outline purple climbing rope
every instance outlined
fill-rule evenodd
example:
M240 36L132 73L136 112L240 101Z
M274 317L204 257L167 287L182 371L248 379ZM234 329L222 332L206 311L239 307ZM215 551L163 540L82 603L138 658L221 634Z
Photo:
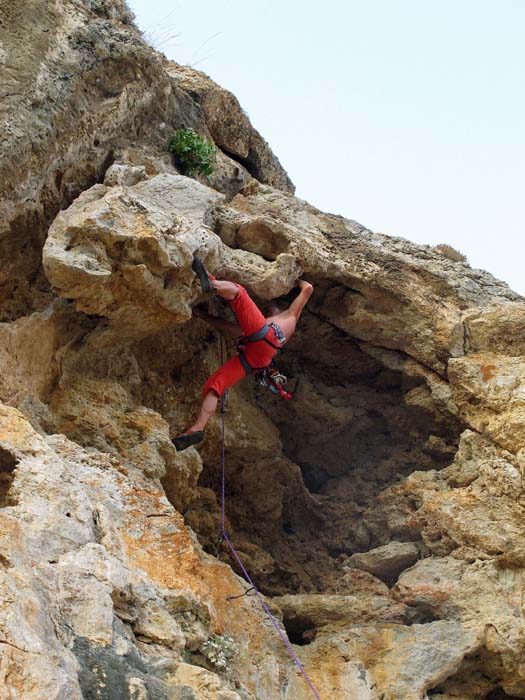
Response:
M302 674L306 682L317 700L321 700L321 698L288 639L281 629L276 619L269 608L249 574L228 535L226 528L226 510L225 487L226 478L225 469L225 396L221 397L221 425L222 429L221 450L221 539L225 541L243 573L245 578L252 588L262 607L287 649L294 662ZM223 349L222 345L223 339L221 334L220 348L221 366L223 362Z

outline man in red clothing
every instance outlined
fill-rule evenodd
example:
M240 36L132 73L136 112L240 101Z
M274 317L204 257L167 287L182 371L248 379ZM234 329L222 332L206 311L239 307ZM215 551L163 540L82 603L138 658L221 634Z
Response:
M271 316L265 317L241 285L230 281L218 280L208 273L199 258L195 257L193 267L199 278L203 292L213 291L229 303L237 319L238 325L204 314L198 314L215 327L245 341L241 346L238 355L231 358L216 371L205 383L202 394L203 400L197 420L187 431L173 440L178 452L200 442L204 437L204 430L209 420L215 413L219 399L225 391L253 371L260 370L269 366L278 350L287 342L293 334L302 311L313 291L312 285L304 280L297 280L301 291L289 308L282 312L273 307Z

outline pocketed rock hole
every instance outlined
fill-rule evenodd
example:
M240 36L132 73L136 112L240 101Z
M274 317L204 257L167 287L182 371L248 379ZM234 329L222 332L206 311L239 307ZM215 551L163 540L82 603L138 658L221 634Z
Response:
M287 634L289 641L293 644L300 646L305 646L314 641L316 634L316 629L310 621L302 620L299 618L290 618L285 615L283 618L283 625Z
M458 670L452 675L435 687L427 691L428 696L437 700L442 698L465 697L481 700L518 700L518 696L508 695L500 686L501 669L498 660L485 647L478 652L464 658Z
M287 376L294 399L288 403L263 390L257 393L257 402L279 430L284 456L275 455L275 459L261 458L265 462L264 479L256 457L231 448L227 453L228 476L227 509L232 534L244 552L258 585L268 595L303 592L337 592L345 558L356 552L365 552L394 540L418 541L418 532L381 530L381 495L388 487L400 482L415 471L445 468L452 462L463 427L453 416L443 413L434 403L424 381L386 367L361 349L357 340L307 312L278 364ZM205 500L190 507L188 520L208 552L214 552L216 543L210 536L209 519L195 514L195 510L212 505ZM205 462L199 485L220 494L219 469L215 458ZM294 471L294 464L300 468L300 475Z
M18 458L7 449L0 445L0 508L2 508L13 504L10 495L10 490L14 477L16 467L18 463Z

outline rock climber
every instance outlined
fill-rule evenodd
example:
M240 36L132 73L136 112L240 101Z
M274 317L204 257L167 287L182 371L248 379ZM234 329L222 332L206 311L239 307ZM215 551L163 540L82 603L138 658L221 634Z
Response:
M195 255L192 267L199 279L203 292L213 292L229 303L237 319L237 324L217 318L199 311L195 314L216 328L226 332L238 340L237 345L239 353L224 364L206 381L202 393L203 400L197 420L186 432L173 439L173 443L179 452L202 441L204 437L204 430L209 420L215 413L219 399L225 391L249 374L256 373L269 367L278 350L288 342L295 330L297 322L313 290L312 284L298 279L297 284L300 288L300 293L286 310L282 312L273 304L267 317L261 312L242 285L229 281L219 280L207 271L201 260Z

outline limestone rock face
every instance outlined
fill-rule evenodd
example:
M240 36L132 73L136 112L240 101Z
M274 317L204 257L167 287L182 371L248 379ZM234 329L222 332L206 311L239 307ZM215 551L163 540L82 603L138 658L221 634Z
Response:
M263 621L261 614L251 599L239 607L228 606L225 595L243 593L242 586L228 566L204 554L165 495L159 482L147 477L137 468L125 468L117 459L98 451L88 452L63 436L40 437L16 409L3 407L0 412L0 437L2 466L5 470L9 454L16 463L7 506L2 507L2 553L1 682L6 691L29 699L42 697L43 688L52 697L95 697L101 684L101 697L133 697L133 682L145 687L146 697L176 697L172 688L184 685L200 690L200 676L189 676L180 670L181 652L188 642L188 657L199 656L204 640L226 629L240 641L242 630ZM254 647L246 637L237 649L231 674L239 664L248 666L251 687L243 690L251 698L258 683L270 694L277 692L271 668L280 655L278 641L263 627ZM229 689L228 680L219 678L211 668L206 677L213 679L214 689Z
M280 362L294 400L285 402L245 380L230 391L225 416L226 526L236 549L323 700L490 700L525 697L525 632L522 599L525 571L525 454L524 415L525 300L489 274L431 248L370 231L357 222L324 213L293 196L293 185L234 97L198 71L170 63L144 42L122 0L9 3L0 0L1 141L0 179L0 698L72 700L305 700L313 694L241 575L238 563L221 540L221 419L213 418L200 447L177 453L170 439L194 418L204 380L235 348L194 313L195 306L232 321L229 307L202 293L190 265L196 252L215 275L244 284L262 308L273 299L282 310L293 300L296 279L303 274L315 289ZM167 144L181 126L191 127L215 143L218 163L211 178L190 179L177 172Z
M66 207L83 191L103 180L108 167L125 156L136 167L144 167L149 174L168 168L175 171L166 146L178 127L190 127L210 138L221 113L223 102L237 102L233 96L215 86L223 100L204 111L188 87L178 85L178 79L169 73L177 68L144 43L123 0L69 0L51 3L38 0L23 5L2 0L0 34L0 114L2 126L0 137L0 253L4 262L0 271L1 319L11 319L46 305L48 298L46 280L40 273L41 250L50 224L58 211ZM243 136L251 145L256 176L264 182L290 190L292 186L283 169L262 138L244 117ZM219 166L214 178L215 185L235 192L245 179L245 168L233 149L233 158L219 150ZM212 83L194 70L194 79Z

